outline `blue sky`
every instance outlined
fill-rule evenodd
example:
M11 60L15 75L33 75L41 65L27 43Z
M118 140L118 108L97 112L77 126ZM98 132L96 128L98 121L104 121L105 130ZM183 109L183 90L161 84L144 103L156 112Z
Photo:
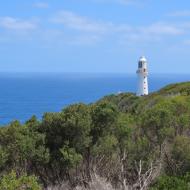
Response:
M137 66L137 60L141 55L145 55L149 62L149 70L153 73L190 73L190 0L88 0L46 0L42 1L34 0L20 0L12 1L8 0L1 2L0 11L0 71L17 72L86 72L121 73L135 73Z

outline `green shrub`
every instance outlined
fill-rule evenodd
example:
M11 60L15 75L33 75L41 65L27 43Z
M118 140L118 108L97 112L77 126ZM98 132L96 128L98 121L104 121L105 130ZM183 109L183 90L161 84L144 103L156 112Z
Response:
M3 190L42 190L41 186L38 184L37 179L35 176L30 176L24 175L20 177L17 177L15 172L13 170L10 174L6 175L4 175L0 181L0 189Z

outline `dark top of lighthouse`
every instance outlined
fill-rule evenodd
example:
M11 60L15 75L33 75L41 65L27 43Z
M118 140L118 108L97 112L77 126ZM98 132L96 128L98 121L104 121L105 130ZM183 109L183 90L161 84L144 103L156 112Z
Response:
M141 56L138 63L138 67L139 69L146 68L147 68L147 58L146 60L145 56Z

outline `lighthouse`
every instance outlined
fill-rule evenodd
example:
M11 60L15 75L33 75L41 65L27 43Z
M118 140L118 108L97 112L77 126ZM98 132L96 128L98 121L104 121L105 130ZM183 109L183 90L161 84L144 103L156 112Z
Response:
M148 95L148 74L147 63L147 59L143 56L141 57L140 58L138 64L138 68L137 73L138 79L137 92L137 96L143 96Z

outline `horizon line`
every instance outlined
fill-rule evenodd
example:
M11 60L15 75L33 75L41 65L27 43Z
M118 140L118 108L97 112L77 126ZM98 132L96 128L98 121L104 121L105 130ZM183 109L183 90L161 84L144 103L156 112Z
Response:
M119 74L124 75L122 74L129 75L136 75L136 72L86 72L70 71L0 71L0 74L10 74L8 73L13 74L109 74L107 75L112 74ZM178 72L180 73L172 72L154 72L150 73L149 71L149 75L154 75L161 74L166 75L164 74L180 75L186 75L190 74L190 72Z

